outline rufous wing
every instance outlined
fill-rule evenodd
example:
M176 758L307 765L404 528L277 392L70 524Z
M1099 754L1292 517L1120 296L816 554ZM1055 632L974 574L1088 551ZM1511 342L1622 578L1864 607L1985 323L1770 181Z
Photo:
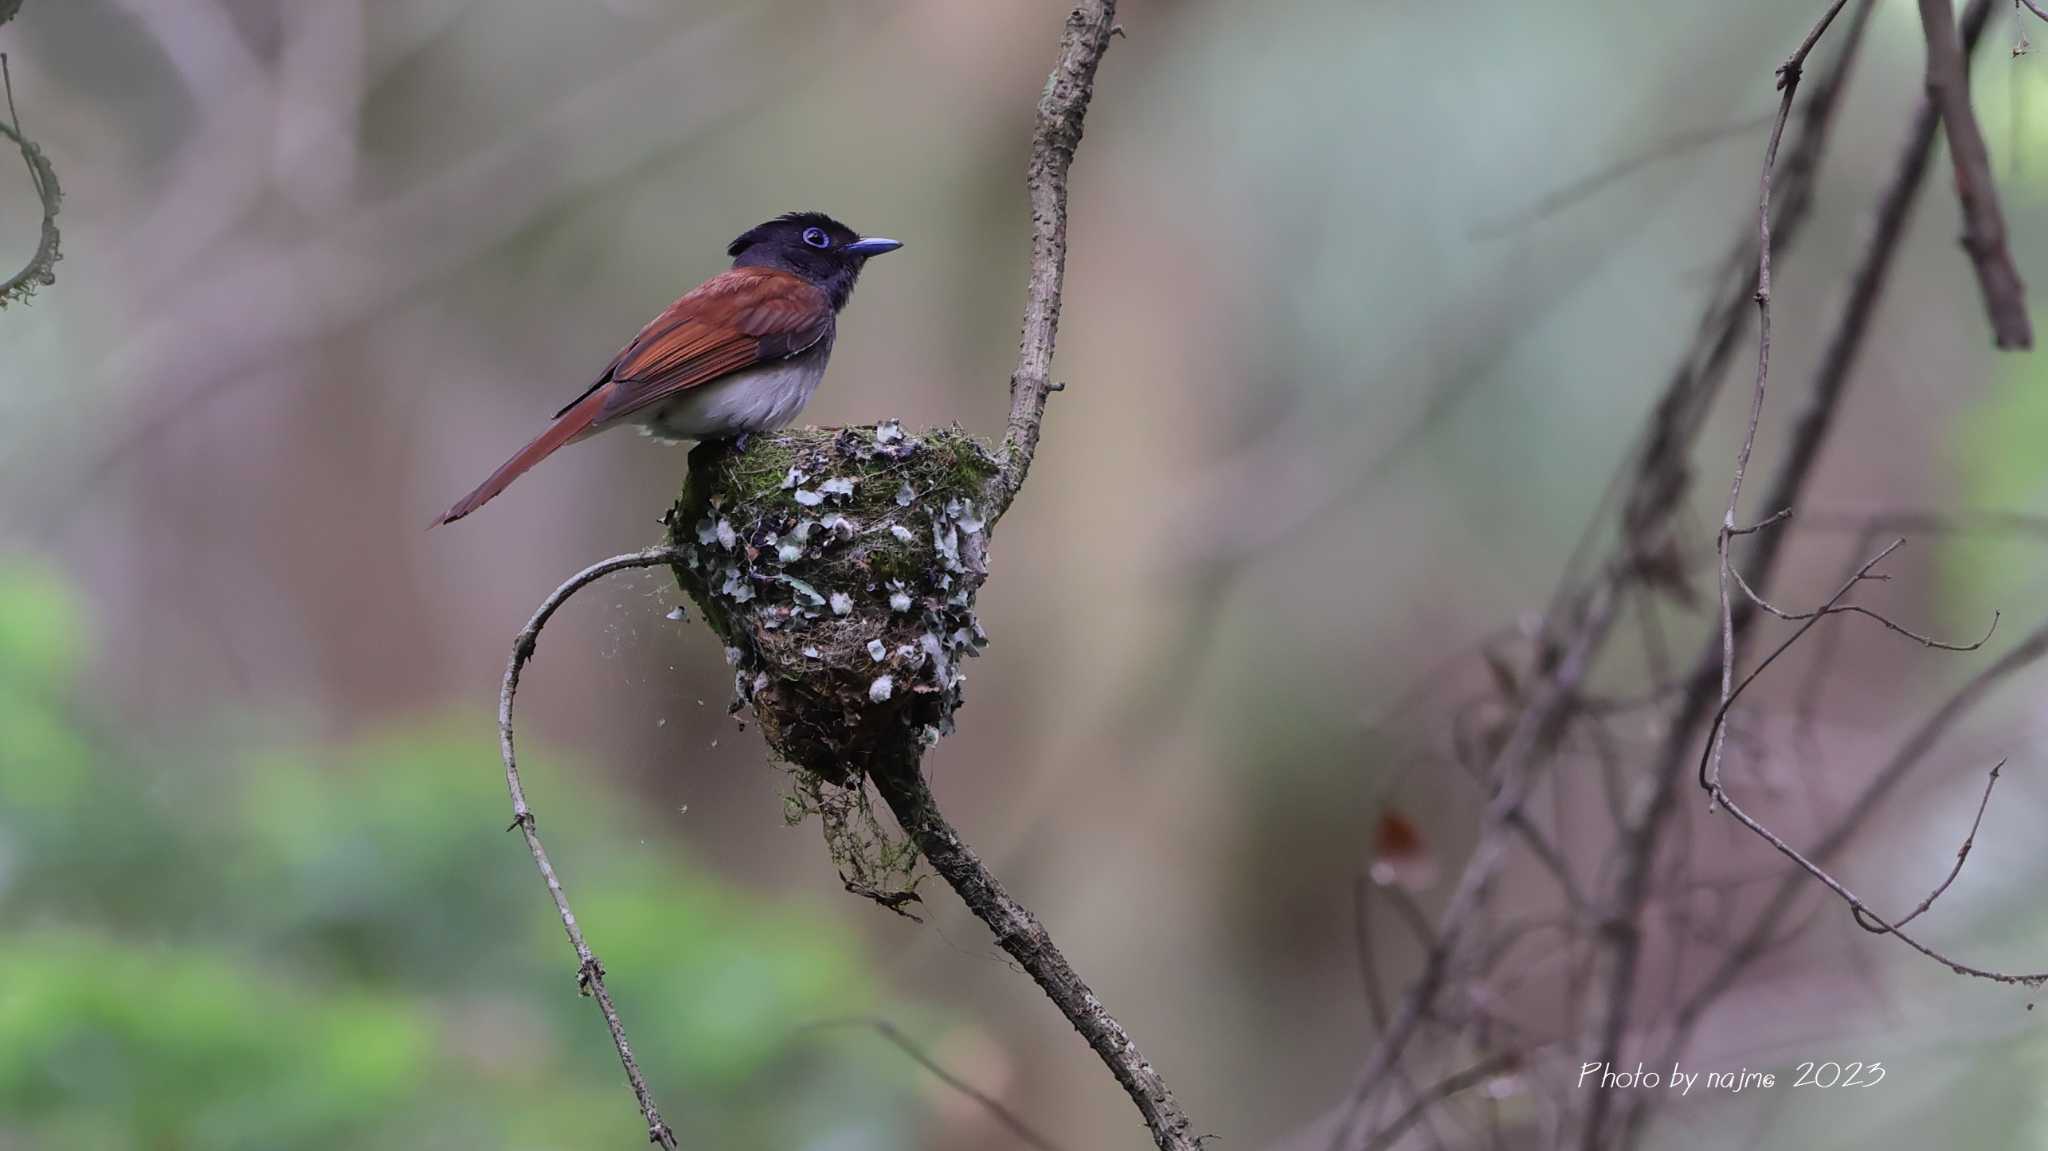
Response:
M797 275L771 268L745 267L724 272L689 292L645 326L584 393L558 412L551 425L434 523L459 520L503 491L513 480L565 444L631 418L680 393L758 364L783 359L812 347L831 330L835 315L826 293Z

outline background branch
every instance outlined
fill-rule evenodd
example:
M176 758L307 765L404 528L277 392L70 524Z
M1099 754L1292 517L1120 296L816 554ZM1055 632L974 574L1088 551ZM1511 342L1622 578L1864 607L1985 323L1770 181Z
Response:
M1926 85L1930 101L1939 110L1948 144L1964 220L1963 245L1975 269L1998 348L2031 348L2032 338L2024 287L2009 249L2004 221L1991 171L1988 152L1970 102L1966 55L1957 34L1952 0L1919 0L1918 6L1927 46Z
M865 1028L873 1031L950 1088L976 1103L1021 1140L1040 1151L1062 1151L1059 1145L1038 1131L999 1100L969 1083L947 1068L889 1019L873 1016L851 1016L842 1018L821 1020L808 1025L807 1030L821 1030L831 1028Z
M1684 692L1654 762L1623 818L1618 863L1594 957L1594 974L1584 1027L1588 1060L1614 1063L1627 1030L1642 940L1641 918L1650 896L1655 857L1697 734L1714 709L1730 644L1737 656L1758 610L1746 600L1730 605L1722 633L1703 646L1686 676ZM1836 315L1812 383L1794 421L1790 439L1760 505L1768 514L1793 507L1810 477L1840 405L1926 174L1939 113L1924 100L1911 122L1850 279L1849 292ZM1745 561L1754 584L1766 584L1779 556L1786 533L1778 530L1755 533ZM1595 1147L1612 1138L1611 1103L1603 1091L1592 1098L1582 1146ZM1964 15L1963 36L1974 48L1988 20L1992 0L1973 0ZM1856 49L1868 10L1867 4L1856 15L1845 52ZM1768 370L1767 354L1760 352L1760 370Z

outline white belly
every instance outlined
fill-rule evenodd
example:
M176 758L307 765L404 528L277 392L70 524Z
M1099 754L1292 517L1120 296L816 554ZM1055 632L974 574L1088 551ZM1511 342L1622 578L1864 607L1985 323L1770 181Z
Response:
M641 424L644 433L668 440L717 440L776 429L792 421L814 393L824 373L828 356L815 349L804 354L749 369L688 390L648 413Z

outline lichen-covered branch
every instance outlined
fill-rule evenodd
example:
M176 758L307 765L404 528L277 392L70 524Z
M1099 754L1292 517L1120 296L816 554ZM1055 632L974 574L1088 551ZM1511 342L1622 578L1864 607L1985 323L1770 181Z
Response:
M4 85L9 115L7 122L0 122L0 132L17 146L28 169L30 179L43 207L38 244L26 265L18 272L0 283L0 309L14 301L26 301L40 287L55 283L54 265L61 257L60 246L61 238L56 219L62 200L62 192L54 169L43 150L23 134L15 104L6 55L0 53L0 85ZM12 17L19 1L0 9L0 24Z
M1032 268L1007 435L993 456L956 428L907 433L897 423L757 435L743 453L710 443L692 452L688 482L667 520L676 577L725 644L736 673L736 706L752 705L770 748L799 772L799 808L819 810L847 889L900 912L915 897L914 887L886 888L873 877L903 877L905 854L832 816L865 807L864 787L873 784L913 845L1026 970L1098 1054L1137 1107L1161 1151L1195 1151L1199 1141L1159 1075L1064 957L1033 914L1006 892L940 813L921 769L923 753L950 731L964 681L957 664L980 650L986 640L973 613L974 597L988 575L988 533L1022 485L1038 440L1059 313L1066 247L1067 179L1100 60L1114 29L1112 0L1086 0L1070 14L1038 113L1028 177L1033 216Z
M1039 103L1027 176L1033 227L1031 264L1017 365L1011 379L1011 409L1001 452L1000 496L990 518L1000 517L1020 490L1036 450L1049 392L1055 390L1050 373L1060 314L1067 246L1067 203L1068 173L1081 138L1098 65L1115 30L1115 0L1085 0L1068 15L1057 59Z
M538 834L535 816L525 797L516 761L512 718L515 697L522 670L535 651L539 635L553 614L581 588L616 571L672 564L681 557L672 548L658 547L608 558L577 573L548 596L517 637L501 687L498 721L502 756L514 817L512 826L520 830L557 910L566 934L578 958L577 984L597 1001L648 1129L649 1142L673 1151L679 1144L660 1116L627 1039L621 1018L604 982L605 969L587 943Z

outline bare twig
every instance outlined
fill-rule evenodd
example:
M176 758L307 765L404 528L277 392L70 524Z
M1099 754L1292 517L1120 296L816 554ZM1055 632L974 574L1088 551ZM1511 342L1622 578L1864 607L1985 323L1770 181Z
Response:
M1755 592L1737 568L1731 567L1729 573L1746 598L1768 614L1787 622L1811 621L1825 615L1853 614L1872 619L1887 629L1928 648L1958 653L1979 650L1995 633L1999 615L1996 611L1984 636L1975 641L1965 642L1942 641L1902 625L1884 614L1857 604L1837 604L1802 612L1792 612L1775 606ZM1889 577L1865 573L1858 578L1865 580L1882 580Z
M1779 113L1770 133L1763 162L1758 201L1758 268L1755 298L1758 314L1758 357L1756 375L1745 436L1738 451L1718 545L1720 560L1719 594L1722 629L1721 696L1723 711L1732 699L1735 658L1735 629L1729 589L1731 566L1729 550L1738 527L1737 515L1742 487L1754 446L1766 395L1771 347L1771 198L1773 174L1783 132L1790 117L1805 60L1847 0L1834 0L1791 56L1777 69L1778 84L1783 94ZM1722 729L1717 728L1710 738L1713 758L1718 761L1722 744Z
M1808 855L1823 863L1838 855L1912 771L1922 763L1938 742L1982 700L2006 681L2048 656L2048 623L2042 623L1996 661L1963 685L1903 740L1886 764L1818 840ZM1698 1019L1767 949L1770 941L1806 886L1803 873L1794 870L1783 877L1768 902L1721 963L1676 1012L1672 1038L1663 1057L1676 1059Z
M513 653L500 688L499 718L501 750L514 817L512 825L520 830L556 907L567 936L578 958L577 980L579 988L596 998L648 1130L649 1141L671 1151L679 1145L659 1114L630 1047L619 1014L604 982L604 968L586 941L538 835L535 818L523 792L514 749L513 706L521 671L534 653L541 630L557 610L581 588L616 571L677 563L685 557L680 551L664 546L616 556L584 568L549 595L515 639Z
M1993 790L2007 761L2001 759L1990 771L1980 803L1967 834L1958 850L1955 862L1946 876L1914 910L1891 926L1894 930L1905 926L1929 910L1958 877L1974 844L1974 840L1983 820ZM1866 920L1865 913L1859 908L1853 912L1859 924L1876 933L1881 933L1886 929Z
M1919 0L1918 6L1927 46L1926 85L1929 98L1940 112L1948 143L1964 219L1963 246L1973 262L1997 345L2001 348L2031 348L2032 338L2023 285L2007 243L2006 230L1990 168L1988 152L1970 102L1966 57L1958 36L1951 0Z
M1000 494L990 520L999 517L1020 490L1035 453L1048 395L1053 389L1050 372L1060 314L1066 251L1068 173L1081 137L1098 65L1114 30L1115 0L1083 0L1068 16L1057 59L1039 103L1027 176L1033 227L1032 259L1017 364L1011 379L1011 410L1001 452Z
M1750 317L1759 282L1758 228L1745 228L1726 257L1721 282L1700 320L1693 341L1670 377L1624 475L1628 493L1622 516L1623 545L1635 575L1651 580L1670 543L1670 525L1692 478L1685 461L1723 380L1725 368ZM1816 78L1811 94L1799 111L1800 130L1773 179L1770 235L1775 248L1789 245L1802 232L1811 212L1820 165L1869 22L1874 0L1861 0L1830 66ZM1790 506L1767 499L1765 508L1781 509Z
M1731 663L1725 670L1720 704L1712 716L1707 740L1700 753L1698 776L1700 786L1711 793L1718 787L1721 753L1727 730L1727 717L1734 704L1751 684L1781 656L1795 645L1823 619L1837 611L1842 599L1861 583L1871 578L1874 568L1904 544L1903 538L1893 541L1854 572L1818 610L1802 614L1800 626L1768 653L1738 682L1733 679ZM1724 637L1731 630L1724 622Z
M62 199L62 192L53 167L41 148L23 134L15 104L6 54L0 52L0 85L4 85L9 121L0 125L0 132L17 146L27 167L32 184L41 202L43 211L38 246L23 269L0 284L0 309L15 300L27 300L37 288L55 284L54 265L61 257L60 246L61 238L56 220Z
M947 821L936 804L920 767L914 763L871 777L877 791L929 863L992 932L998 945L1021 965L1096 1052L1138 1108L1161 1151L1199 1151L1199 1142L1171 1092L1125 1031L1067 961L1033 913L1012 897Z
M1353 906L1355 938L1363 990L1375 1035L1385 1031L1388 1015L1385 992L1378 967L1376 951L1371 928L1371 906L1372 886L1365 876L1355 876L1353 882Z
M816 1021L807 1025L803 1030L821 1030L831 1028L864 1028L872 1030L946 1085L977 1104L1024 1142L1043 1151L1062 1151L1058 1144L1039 1132L999 1100L970 1084L948 1069L888 1019L872 1016L850 1016Z
M1944 954L1908 935L1895 924L1889 923L1872 913L1864 902L1827 870L1807 857L1737 805L1717 781L1712 790L1715 800L1730 815L1842 900L1865 929L1894 936L1914 950L1961 975L2000 983L2036 988L2048 983L2048 972L2010 973L1963 963Z
M1626 1032L1642 939L1639 921L1650 894L1653 862L1698 730L1715 711L1716 699L1732 687L1732 647L1739 644L1756 613L1747 601L1729 606L1723 576L1723 632L1698 655L1653 766L1631 800L1622 822L1618 864L1595 957L1593 992L1583 1024L1588 1059L1614 1062ZM1812 471L1839 406L1927 170L1938 116L1925 101L1914 118L1851 277L1849 291L1835 317L1810 390L1794 422L1789 444L1760 506L1777 513L1794 507ZM1581 1145L1588 1148L1612 1145L1613 1100L1604 1091L1590 1097ZM1765 582L1782 547L1784 532L1755 533L1749 563L1757 583ZM1963 38L1974 47L1987 23L1991 0L1973 0L1963 17ZM1760 332L1758 391L1751 405L1754 418L1768 369L1767 337ZM1869 18L1869 2L1857 10L1850 32L1852 50ZM1716 549L1726 573L1730 517L1725 517ZM1810 172L1796 186L1801 197L1810 197ZM1767 312L1767 299L1759 279L1759 314ZM1772 189L1769 171L1760 184L1760 199ZM1630 1126L1640 1121L1639 1107L1629 1114ZM1768 251L1758 252L1759 274ZM1768 235L1768 216L1757 231ZM1731 484L1731 507L1740 490Z
M1600 584L1578 614L1571 641L1555 667L1540 682L1488 772L1497 789L1483 813L1478 842L1443 910L1421 974L1406 992L1344 1104L1328 1146L1331 1151L1346 1151L1358 1140L1359 1123L1366 1106L1395 1065L1447 981L1457 952L1506 856L1510 819L1526 798L1536 765L1570 712L1573 699L1613 621L1617 609L1610 585Z
M1931 98L1922 100L1910 126L1824 352L1812 391L1795 421L1790 445L1763 506L1789 508L1796 502L1830 428L1913 207L1923 184L1941 114ZM1934 716L1823 840L1814 857L1824 859L1840 848L1953 719L1996 679L2037 658L2048 644L2048 628L2037 632ZM1656 828L1669 811L1673 784L1696 725L1706 717L1719 653L1702 653L1684 706L1667 734L1656 775L1658 792L1644 819L1629 829L1634 846L1622 868L1624 878L1645 872L1657 838ZM1742 971L1766 952L1776 927L1799 895L1805 872L1789 874L1756 924L1705 984L1678 1010L1666 1054L1675 1057L1708 1004L1729 988ZM1991 0L1971 0L1962 17L1960 37L1966 51L1976 47L1989 20ZM1760 582L1773 564L1783 535L1763 534L1750 560ZM1634 1101L1625 1126L1630 1141L1647 1115L1647 1103ZM1612 996L1625 997L1633 976L1632 963L1616 970ZM1640 912L1645 891L1638 887L1620 910L1631 923ZM1620 1027L1611 1028L1603 1054L1618 1049ZM1738 634L1752 613L1738 607ZM1632 959L1638 940L1631 934L1626 952Z
M1772 113L1764 113L1744 120L1684 131L1637 150L1546 194L1533 203L1498 219L1477 224L1469 233L1474 239L1490 239L1515 232L1554 216L1629 175L1655 164L1768 125L1772 118Z

